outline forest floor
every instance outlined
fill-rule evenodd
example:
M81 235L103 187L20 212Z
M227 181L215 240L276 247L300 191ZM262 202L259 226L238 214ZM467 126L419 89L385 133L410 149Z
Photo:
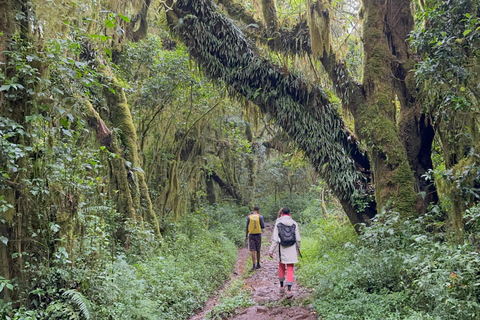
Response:
M293 298L288 298L279 292L278 267L278 262L268 256L271 236L274 225L267 222L262 238L261 263L261 268L251 272L251 254L248 248L242 248L238 250L238 259L230 280L225 283L223 289L219 290L216 295L208 300L204 309L200 312L189 319L192 320L199 320L203 319L207 316L209 311L213 310L220 301L222 293L228 288L232 280L239 279L244 279L244 285L243 289L251 291L251 299L256 303L253 306L237 310L235 314L227 319L236 320L247 320L251 319L262 320L279 320L283 319L296 320L315 320L319 319L317 315L314 311L310 303L311 299L311 291L306 288L302 287L295 281L292 288Z

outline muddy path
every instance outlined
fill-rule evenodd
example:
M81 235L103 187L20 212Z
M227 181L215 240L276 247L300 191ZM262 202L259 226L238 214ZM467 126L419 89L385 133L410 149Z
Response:
M311 307L310 302L310 291L302 287L295 281L292 289L293 297L289 299L279 292L278 267L278 263L276 259L272 259L268 256L268 252L270 245L270 240L274 225L268 222L262 237L261 264L261 268L251 272L250 251L246 248L242 248L238 250L238 258L230 281L234 279L243 278L245 283L244 289L251 291L251 297L255 305L240 310L236 310L237 314L227 319L236 320L248 320L252 319L265 320L279 320L283 319L298 320L302 319L307 320L314 320L319 319ZM221 290L217 294L208 301L204 309L199 313L191 317L190 320L200 320L204 318L208 311L213 309L218 302ZM227 282L223 288L227 288L230 282Z

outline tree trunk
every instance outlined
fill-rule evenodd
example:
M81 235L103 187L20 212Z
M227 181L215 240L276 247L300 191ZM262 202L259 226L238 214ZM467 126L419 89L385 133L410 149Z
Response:
M399 137L399 133L396 125L395 98L395 85L391 70L394 57L390 48L388 38L384 33L386 17L389 9L389 0L363 0L364 18L363 28L364 58L364 64L363 85L366 97L365 103L357 107L357 116L355 120L361 139L367 143L374 174L375 197L378 206L383 207L390 201L393 208L406 216L414 214L417 197L414 187L415 183L414 176L409 164L406 151L402 142Z
M141 214L145 212L144 220L151 223L159 236L161 235L158 220L154 211L143 171L140 167L140 161L138 155L137 137L132 118L123 89L109 68L105 67L102 71L109 82L105 88L104 92L110 111L110 120L113 126L120 129L119 135L123 146L125 147L124 157L129 163L129 172L128 176L130 180L130 187L132 191L132 197L134 208Z
M128 178L128 170L126 170L125 161L123 158L115 157L110 160L111 166L111 171L113 175L113 179L116 183L114 188L119 192L113 197L117 197L117 210L126 218L137 219L135 209L133 206L133 202L129 187ZM95 129L97 141L109 151L120 156L121 152L117 138L108 128L98 114L89 101L86 101L86 106L87 122L91 127Z
M5 179L7 186L0 189L0 195L12 208L3 213L5 222L0 221L0 235L8 240L7 245L0 241L0 255L1 259L0 275L8 280L17 278L20 286L24 284L23 263L23 234L22 229L24 225L21 220L29 215L27 203L27 199L23 194L25 189L24 180L27 174L27 160L23 157L16 161L18 170ZM3 53L9 49L14 33L18 34L19 38L16 43L19 47L29 44L30 31L29 24L28 4L26 0L0 0L0 62L4 65L8 65L10 59ZM22 83L24 79L19 79L24 88L14 92L11 88L8 93L16 93L7 98L4 93L0 91L0 116L11 119L23 127L28 132L28 128L24 117L30 115L31 105L29 98L28 90L34 91L34 84ZM13 142L23 146L28 144L24 136L13 137ZM11 293L6 287L2 293L4 302L10 301ZM16 75L16 68L9 68L4 76L8 79ZM20 253L19 258L15 260L11 257L14 252ZM25 18L17 20L16 15L21 12Z
M256 166L254 156L253 154L248 154L246 158L247 165L248 179L247 191L246 200L248 201L248 205L253 208L255 204L255 198L256 176ZM246 131L246 136L251 146L253 144L254 140L252 129L250 124L247 124Z
M206 192L207 196L207 200L210 205L214 205L216 203L216 199L215 190L212 177L209 174L205 173Z

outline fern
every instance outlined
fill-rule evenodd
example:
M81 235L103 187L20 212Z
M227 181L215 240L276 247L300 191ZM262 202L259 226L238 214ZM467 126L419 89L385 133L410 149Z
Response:
M73 289L72 289L65 291L62 295L70 299L80 310L80 314L84 316L84 318L88 320L90 319L90 315L88 310L88 306L87 306L89 302L81 293Z

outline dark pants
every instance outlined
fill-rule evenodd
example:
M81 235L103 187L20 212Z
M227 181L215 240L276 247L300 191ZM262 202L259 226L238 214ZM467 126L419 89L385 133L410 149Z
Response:
M261 234L249 234L249 245L250 251L256 251L260 252L261 246Z

